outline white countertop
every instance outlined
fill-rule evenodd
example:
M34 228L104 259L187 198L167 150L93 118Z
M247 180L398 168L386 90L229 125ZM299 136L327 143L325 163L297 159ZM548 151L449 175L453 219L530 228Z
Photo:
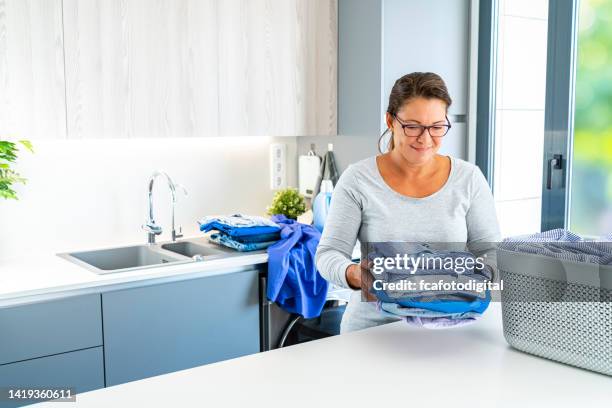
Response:
M150 406L171 407L206 406L327 407L331 406L408 407L540 407L544 406L571 407L609 406L612 393L612 377L576 368L526 354L510 348L503 338L500 305L495 302L479 322L465 327L443 330L431 330L409 327L403 322L386 325L290 347L190 369L81 394L76 397L78 407ZM35 405L55 407L54 403Z
M64 296L90 293L102 290L114 290L125 286L148 281L155 283L180 279L184 279L213 274L220 272L225 273L230 269L245 267L267 262L268 256L266 251L258 251L251 253L241 253L235 252L236 256L199 262L195 262L173 265L166 265L132 271L104 274L100 275L62 258L52 253L0 261L0 307L9 306L51 299ZM129 243L116 246L128 246ZM143 244L140 242L131 244ZM191 239L200 237L184 238Z

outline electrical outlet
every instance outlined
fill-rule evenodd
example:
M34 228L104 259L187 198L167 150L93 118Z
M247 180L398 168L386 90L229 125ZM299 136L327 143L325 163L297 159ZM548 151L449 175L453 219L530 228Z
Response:
M287 152L287 144L275 143L270 145L270 188L274 190L285 188L287 183L286 178L287 180L286 170L287 164L286 160Z

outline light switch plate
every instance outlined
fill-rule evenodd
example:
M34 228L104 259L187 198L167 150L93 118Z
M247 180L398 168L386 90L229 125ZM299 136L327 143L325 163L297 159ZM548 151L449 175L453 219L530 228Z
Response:
M287 164L286 158L287 154L287 148L286 144L278 143L270 144L270 185L273 190L285 188L287 184L286 168Z

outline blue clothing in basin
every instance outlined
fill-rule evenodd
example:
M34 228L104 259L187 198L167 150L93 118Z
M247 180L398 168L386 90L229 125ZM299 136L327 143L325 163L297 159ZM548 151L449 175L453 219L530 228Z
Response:
M319 316L325 303L329 283L319 274L315 264L315 254L321 236L320 232L313 227L287 218L283 215L273 215L272 220L281 226L280 241L268 247L267 251L269 256L268 265L268 280L267 295L268 299L275 302L287 312L300 314L305 318L311 318Z

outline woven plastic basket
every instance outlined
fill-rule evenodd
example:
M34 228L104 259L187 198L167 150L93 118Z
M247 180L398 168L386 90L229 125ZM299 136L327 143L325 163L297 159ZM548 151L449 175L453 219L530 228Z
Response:
M502 294L502 310L504 335L508 343L516 349L553 360L606 374L612 376L612 266L605 266L568 261L538 255L517 253L499 249L498 254L498 267L504 283Z

